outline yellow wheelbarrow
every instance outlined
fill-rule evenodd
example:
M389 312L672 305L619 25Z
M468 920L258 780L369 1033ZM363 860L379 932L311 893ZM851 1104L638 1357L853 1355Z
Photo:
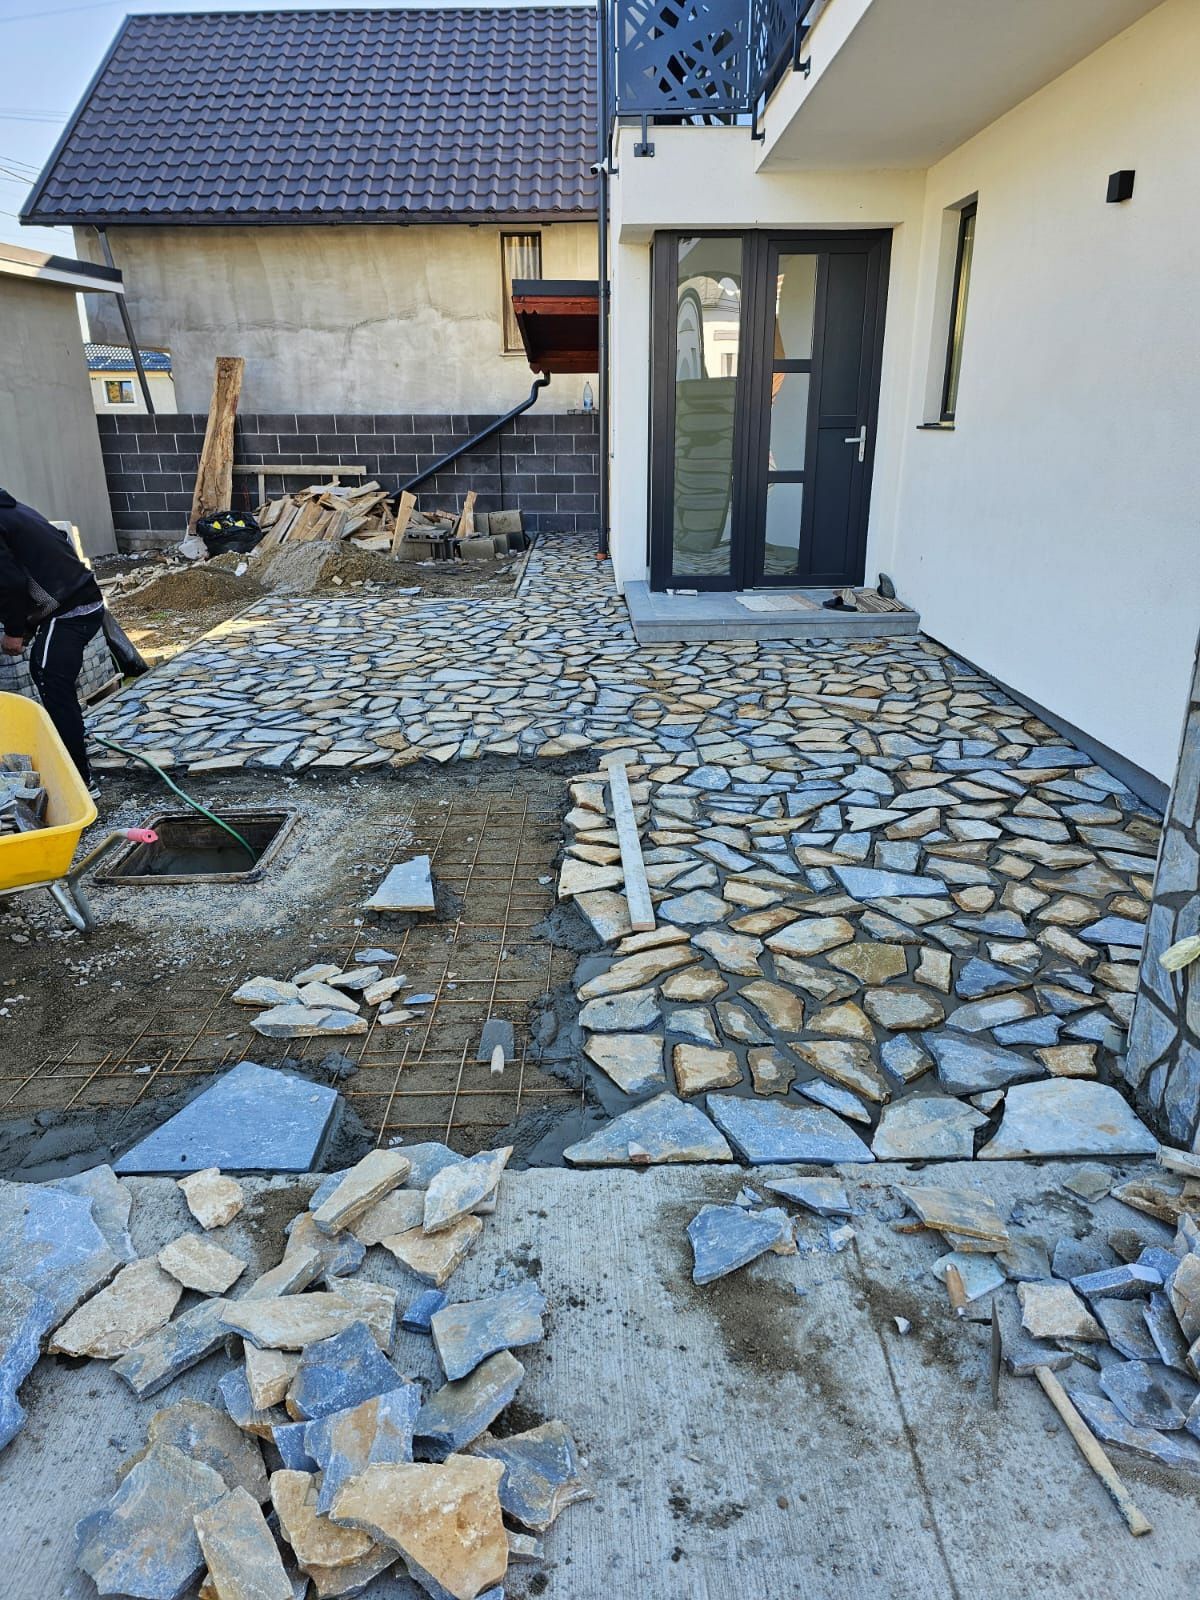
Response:
M114 832L72 865L82 832L97 819L97 811L90 794L43 707L25 696L0 692L0 754L29 755L47 793L46 827L0 837L0 896L46 888L74 927L85 934L93 931L96 922L78 879L110 849L128 839L151 843L158 839L152 830L134 829Z

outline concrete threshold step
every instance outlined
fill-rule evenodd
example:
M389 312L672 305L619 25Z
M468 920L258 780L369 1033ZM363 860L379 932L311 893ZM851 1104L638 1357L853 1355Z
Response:
M920 630L920 614L911 610L877 613L826 610L821 603L838 592L834 588L754 591L746 593L703 591L693 595L652 593L644 580L627 583L624 596L638 643L841 638L857 639L917 635Z

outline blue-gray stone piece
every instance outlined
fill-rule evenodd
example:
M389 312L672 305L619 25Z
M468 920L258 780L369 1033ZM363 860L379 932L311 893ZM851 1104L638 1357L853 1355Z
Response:
M707 1096L706 1103L709 1114L750 1165L801 1162L823 1165L875 1160L868 1146L839 1117L819 1106L800 1107L715 1093Z
M342 1485L374 1464L412 1461L413 1428L422 1403L419 1385L406 1381L396 1388L351 1407L306 1424L304 1439L306 1452L317 1462L323 1475L316 1510L327 1516Z
M879 898L902 897L940 897L948 894L947 886L943 881L925 876L847 866L833 866L833 873L847 893L857 900L865 901Z
M733 1155L727 1142L697 1105L685 1103L668 1091L623 1112L593 1134L563 1150L564 1160L573 1165L624 1165L633 1161L648 1163L730 1161Z
M14 1280L0 1283L0 1450L8 1444L26 1420L26 1412L17 1399L18 1388L38 1360L42 1338L50 1331L54 1319L54 1307L50 1300L23 1284Z
M1182 1332L1166 1292L1154 1291L1150 1297L1149 1304L1141 1309L1147 1328L1161 1363L1187 1375L1191 1371L1188 1360L1190 1349L1188 1342Z
M1026 986L1030 980L1017 973L977 957L973 957L964 964L954 985L956 994L966 1000L978 999Z
M50 1303L52 1328L57 1327L80 1303L108 1281L122 1263L94 1219L92 1199L53 1186L0 1182L0 1259L5 1280L20 1283Z
M100 1595L130 1596L140 1600L176 1600L203 1569L204 1563L192 1518L230 1492L220 1473L169 1445L156 1445L133 1465L107 1503L77 1523L78 1566L92 1578Z
M794 1245L794 1239L790 1220L780 1207L756 1213L735 1205L705 1205L693 1218L687 1230L694 1257L693 1280L697 1285L707 1284L740 1268L777 1245Z
M822 1217L847 1216L855 1214L844 1185L836 1179L816 1176L763 1180L763 1187L771 1192L791 1201Z
M1079 1275L1070 1280L1073 1288L1090 1300L1100 1297L1116 1299L1131 1299L1148 1296L1153 1290L1163 1288L1163 1278L1156 1269L1134 1263L1127 1263L1103 1270Z
M997 1026L993 1031L993 1038L1002 1045L1052 1046L1056 1044L1062 1024L1059 1018L1051 1016L1040 1016Z
M380 1350L366 1322L354 1322L343 1331L305 1347L289 1392L289 1410L308 1421L356 1406L363 1401L396 1388L404 1380Z
M318 1462L307 1452L306 1433L310 1424L304 1421L276 1425L272 1430L272 1440L286 1468L293 1471L316 1472L320 1470Z
M1184 1432L1165 1433L1154 1429L1135 1426L1108 1400L1080 1390L1068 1388L1068 1396L1090 1428L1102 1442L1121 1446L1142 1457L1200 1476L1200 1442Z
M244 1367L239 1365L233 1368L219 1379L218 1388L229 1416L241 1430L257 1433L263 1427L270 1427L279 1413L257 1409L252 1400Z
M111 1166L103 1164L71 1176L54 1180L54 1187L91 1201L93 1219L120 1260L128 1265L138 1258L128 1231L133 1196L126 1185L119 1180Z
M1078 936L1087 943L1140 948L1145 936L1145 925L1133 919L1116 915L1109 915L1081 930ZM1150 866L1148 862L1143 864L1144 870Z
M968 1037L947 1032L922 1034L922 1042L934 1058L938 1077L943 1087L953 1094L967 1095L1000 1088L1021 1080L1044 1076L1044 1069L1036 1062L1015 1052Z
M112 1370L124 1380L138 1397L144 1399L160 1391L176 1377L213 1353L231 1337L231 1329L220 1319L229 1302L213 1298L193 1307L147 1337L113 1364Z
M451 1304L436 1312L431 1319L431 1330L434 1344L448 1380L464 1378L488 1357L501 1350L523 1347L541 1340L544 1332L542 1318L547 1300L536 1283L528 1282L515 1288L474 1301Z
M397 1147L410 1162L410 1170L404 1184L405 1189L425 1190L434 1176L447 1166L460 1164L465 1158L441 1142L430 1141ZM405 1004L411 1003L407 998Z
M447 1294L439 1289L428 1289L412 1300L400 1318L400 1326L408 1331L430 1333L432 1316L446 1305L448 1300Z
M488 1359L466 1378L448 1383L426 1400L418 1416L414 1434L417 1455L425 1459L444 1460L446 1456L462 1449L478 1437L513 1399L525 1375L525 1368L509 1351L501 1351Z
M1137 1265L1156 1271L1165 1283L1179 1264L1179 1258L1169 1250L1157 1245L1148 1245L1141 1252L1137 1259Z
M1158 1361L1158 1355L1144 1317L1144 1307L1136 1301L1120 1299L1096 1299L1091 1308L1104 1330L1113 1349L1130 1361Z
M183 1174L216 1167L229 1172L307 1172L315 1165L338 1109L337 1090L247 1060L230 1069L180 1111L118 1159L114 1168L119 1174Z
M486 1434L471 1446L471 1453L501 1461L506 1470L498 1488L502 1511L532 1531L539 1534L549 1528L563 1508L576 1501L591 1498L592 1489L581 1464L576 1443L566 1426L561 1421L551 1421L528 1431L501 1439Z
M1099 1376L1100 1387L1129 1423L1136 1427L1150 1428L1165 1432L1174 1432L1183 1428L1190 1408L1200 1394L1200 1388L1193 1379L1157 1362L1132 1360L1106 1366Z

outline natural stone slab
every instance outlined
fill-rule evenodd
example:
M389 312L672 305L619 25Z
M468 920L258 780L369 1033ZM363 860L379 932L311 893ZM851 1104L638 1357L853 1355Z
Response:
M315 1509L328 1516L339 1488L374 1464L412 1461L413 1428L421 1405L421 1388L414 1382L404 1382L395 1388L309 1423L305 1433L305 1448L320 1465L322 1476Z
M1027 994L1016 993L995 996L967 1003L956 1008L947 1019L948 1026L961 1032L973 1034L1010 1024L1036 1015L1036 1004Z
M267 1480L258 1443L243 1431L228 1413L195 1399L185 1399L153 1413L148 1425L146 1447L125 1461L119 1470L119 1477L123 1477L151 1450L159 1446L169 1446L218 1473L228 1489L242 1488L260 1502L267 1498Z
M706 1102L708 1113L751 1165L791 1162L805 1162L826 1165L874 1159L868 1147L839 1117L821 1107L810 1106L801 1107L710 1093Z
M320 1270L313 1276L322 1276L326 1279L345 1276L354 1272L361 1266L366 1254L365 1248L350 1230L332 1236L322 1233L317 1227L311 1212L301 1212L285 1228L288 1239L281 1268L290 1268L304 1278L310 1256L316 1253ZM292 1287L282 1292L297 1293L297 1287ZM261 1298L248 1293L241 1298Z
M266 1411L282 1403L295 1375L300 1357L298 1353L270 1349L262 1350L245 1340L244 1353L246 1386L253 1408L258 1411Z
M341 1037L366 1033L368 1022L355 1011L339 1008L314 1007L299 1003L276 1007L260 1013L251 1023L251 1027L264 1038L291 1039L313 1037ZM241 1167L243 1163L227 1161L228 1165Z
M23 1425L27 1415L17 1398L17 1390L39 1359L42 1339L54 1321L54 1307L50 1300L14 1280L9 1282L0 1281L0 1450L7 1445Z
M234 1003L246 1006L269 1008L296 1002L300 995L300 985L294 981L285 981L263 976L256 976L244 982L230 997Z
M798 1093L803 1097L833 1112L840 1117L869 1126L871 1119L871 1113L864 1101L852 1092L823 1078L818 1078L797 1084Z
M238 1488L194 1516L194 1528L208 1571L208 1582L218 1600L293 1600L293 1587L257 1500Z
M1178 1371L1187 1373L1191 1370L1188 1363L1189 1343L1181 1331L1168 1296L1164 1293L1151 1293L1149 1304L1141 1309L1151 1339L1159 1360Z
M707 1284L740 1268L767 1251L784 1254L795 1252L796 1247L790 1219L780 1208L772 1208L757 1212L733 1205L705 1205L693 1218L687 1229L693 1252L693 1281L699 1285Z
M719 896L703 889L697 889L690 892L661 902L657 909L658 915L670 922L686 927L705 927L724 920L732 910L730 904Z
M849 1200L845 1187L839 1180L817 1176L762 1180L762 1186L771 1192L796 1203L808 1210L823 1217L854 1215L854 1209Z
M1069 1285L1057 1282L1050 1283L1022 1282L1016 1286L1022 1313L1022 1326L1032 1337L1042 1339L1070 1339L1088 1341L1104 1341L1104 1331Z
M1167 1286L1168 1297L1184 1336L1191 1345L1200 1337L1200 1256L1190 1253L1183 1258Z
M332 1292L319 1291L271 1299L226 1301L221 1316L226 1329L239 1334L261 1348L302 1349L311 1343L319 1342L345 1330L358 1319L358 1312L347 1300Z
M450 1227L432 1235L419 1228L384 1238L379 1242L420 1280L439 1288L443 1286L474 1246L483 1231L483 1224L476 1215L462 1217Z
M889 979L905 973L907 969L907 956L902 946L888 943L862 942L832 950L827 958L831 966L850 974L867 984L876 985L883 984Z
M337 1107L337 1090L246 1060L222 1075L196 1098L116 1161L114 1170L124 1174L193 1173L213 1168L249 1172L304 1172L310 1170L320 1152Z
M471 1600L503 1582L508 1563L508 1547L497 1489L504 1470L502 1463L480 1456L452 1455L440 1465L419 1463L375 1465L341 1489L333 1509L337 1522L355 1527L399 1551L418 1582L436 1597L446 1593L455 1600Z
M1013 1051L947 1032L922 1034L922 1043L934 1057L940 1082L952 1094L967 1095L1004 1087L1020 1080L1039 1076L1042 1070L1037 1063Z
M659 1006L653 989L642 989L592 1000L583 1007L579 1015L579 1023L584 1029L595 1032L618 1033L636 1032L653 1027L659 1019Z
M987 1118L970 1106L951 1098L914 1096L884 1108L871 1146L876 1160L971 1159L974 1148L974 1131L986 1123Z
M867 1044L874 1043L875 1032L864 1011L854 1002L848 1001L827 1007L811 1017L809 1025L813 1032L835 1036Z
M288 1413L295 1420L309 1421L357 1406L363 1402L397 1387L403 1380L384 1355L367 1325L360 1320L330 1337L306 1344L286 1400Z
M435 899L429 855L422 855L393 866L365 904L365 909L388 912L432 912L435 908Z
M240 1212L245 1203L244 1191L234 1178L224 1175L216 1166L200 1170L178 1182L191 1213L200 1226L206 1230L226 1225Z
M875 1068L870 1050L863 1044L845 1040L816 1040L790 1041L791 1049L818 1072L844 1087L876 1103L882 1103L891 1099L891 1086Z
M498 1149L482 1152L457 1165L446 1167L431 1180L425 1194L423 1226L426 1233L431 1234L445 1230L469 1213L495 1190L512 1151L511 1145Z
M624 1112L593 1134L564 1150L564 1159L573 1166L603 1166L681 1162L732 1161L729 1145L698 1106L686 1104L668 1092Z
M666 1086L663 1068L664 1038L661 1034L608 1033L591 1036L584 1047L584 1055L626 1094L635 1095Z
M57 1330L48 1347L50 1353L110 1360L119 1358L169 1321L183 1292L178 1281L164 1272L153 1258L126 1265L108 1286L89 1299Z
M430 1397L419 1412L413 1436L429 1453L448 1454L461 1449L477 1438L512 1400L525 1374L523 1365L507 1351L501 1351L480 1365L466 1378L448 1383Z
M436 1312L431 1319L431 1334L448 1381L464 1378L489 1356L501 1350L523 1347L540 1341L543 1336L542 1314L546 1306L545 1296L535 1283L529 1283L479 1300L452 1304Z
M315 982L302 986L299 992L298 1004L309 1010L360 1013L360 1003L354 1000L347 994L326 984Z
M386 1237L421 1226L424 1209L424 1193L420 1191L404 1188L391 1191L350 1224L349 1230L360 1244L368 1247L380 1243Z
M1052 1075L1061 1077L1094 1078L1097 1074L1096 1056L1097 1046L1093 1042L1043 1047L1034 1051L1038 1058Z
M804 1001L793 990L782 985L764 980L756 980L743 986L739 993L739 999L748 1001L761 1013L772 1027L780 1031L797 1031L804 1026Z
M1032 1156L1102 1156L1155 1154L1158 1140L1141 1122L1115 1088L1086 1080L1053 1078L1043 1082L1014 1085L1007 1093L1002 1121L995 1137L979 1152L980 1159L1016 1159Z
M313 1221L320 1232L330 1235L349 1227L388 1193L404 1181L410 1169L410 1162L402 1152L397 1150L374 1149L351 1168L321 1205L313 1211Z
M1150 1428L1139 1428L1130 1423L1110 1401L1084 1391L1068 1388L1068 1395L1088 1425L1102 1442L1120 1446L1137 1455L1174 1469L1200 1476L1200 1443L1185 1432L1164 1433Z
M340 1570L369 1558L378 1547L370 1535L357 1529L339 1526L318 1510L319 1485L316 1473L287 1469L272 1474L270 1481L271 1500L279 1520L280 1530L292 1549L300 1570L311 1575L317 1570ZM375 1570L381 1571L396 1558L394 1551L388 1551L388 1561Z
M1117 1266L1075 1275L1071 1278L1072 1288L1090 1300L1102 1297L1117 1299L1147 1298L1153 1290L1162 1288L1162 1276L1156 1269L1136 1263L1123 1263Z
M1158 1350L1149 1332L1144 1313L1146 1309L1140 1302L1115 1299L1097 1299L1092 1304L1093 1313L1101 1324L1113 1349L1130 1360L1159 1362Z
M356 1310L358 1317L368 1328L377 1346L386 1354L390 1353L395 1339L397 1289L368 1279L343 1278L336 1280L336 1292Z
M550 1421L536 1428L501 1439L485 1433L470 1446L470 1452L501 1462L505 1470L499 1486L499 1498L504 1513L538 1534L548 1529L567 1505L592 1497L593 1490L580 1462L578 1450L572 1435L561 1421Z
M663 998L672 1001L699 1002L708 1001L722 994L727 987L727 980L723 975L696 964L666 978L662 986Z
M917 1041L904 1033L883 1041L880 1050L880 1058L886 1070L903 1083L911 1083L923 1075L932 1065L930 1057Z
M787 1093L795 1077L796 1067L780 1050L766 1049L750 1049L748 1059L752 1083L755 1093L762 1095Z
M678 1093L683 1097L711 1089L734 1086L742 1080L741 1065L733 1051L722 1049L715 1049L693 1044L682 1043L674 1046L672 1054L672 1066Z
M867 1016L880 1025L894 1031L937 1027L945 1016L943 1005L932 997L915 990L877 988L867 990L862 1000Z
M77 1174L54 1180L54 1187L91 1201L93 1220L104 1235L114 1253L122 1262L131 1263L138 1258L128 1231L133 1195L108 1164L102 1164Z
M1008 1243L1008 1232L993 1200L980 1189L966 1189L927 1185L906 1184L898 1187L898 1191L926 1225L947 1235L973 1239L1000 1246Z
M114 1363L113 1371L123 1378L138 1397L144 1399L158 1392L178 1376L217 1350L229 1338L230 1328L223 1320L223 1314L231 1303L215 1298L189 1309L142 1341Z
M87 1297L109 1280L122 1263L94 1219L91 1199L54 1186L0 1182L0 1260L4 1281L22 1284L49 1305L49 1327L56 1327Z
M578 992L581 1001L643 988L664 973L693 962L693 954L687 946L669 946L665 948L643 951L615 961L608 969L584 984Z
M406 1308L401 1318L401 1326L408 1331L430 1333L432 1315L447 1303L447 1295L442 1290L426 1290L414 1298Z
M999 1288L1007 1281L1005 1275L996 1264L991 1255L964 1251L952 1251L938 1258L931 1270L940 1281L946 1282L949 1267L953 1267L958 1275L966 1302L970 1303Z
M700 934L694 935L691 942L694 947L711 956L723 972L755 977L761 974L759 959L763 946L758 939L714 928L710 928Z
M410 1170L405 1182L406 1188L424 1191L434 1176L445 1167L462 1163L466 1159L439 1141L427 1141L401 1146L402 1153L410 1161Z
M159 1251L157 1264L184 1288L211 1295L222 1295L246 1269L246 1262L213 1242L195 1234L183 1234Z
M77 1523L78 1566L92 1578L100 1595L132 1596L139 1600L175 1600L202 1571L204 1562L192 1519L228 1493L224 1479L211 1468L166 1445L157 1445L132 1467L107 1503Z
M912 874L836 865L831 869L845 891L855 899L861 901L898 897L913 898L943 896L946 891L946 885L939 880Z
M803 917L767 937L767 947L774 952L795 957L806 957L830 950L853 940L855 931L853 924L843 917Z

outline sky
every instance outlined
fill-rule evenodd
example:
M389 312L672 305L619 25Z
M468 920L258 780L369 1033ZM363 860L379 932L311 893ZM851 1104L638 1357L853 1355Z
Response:
M6 68L0 81L0 240L65 254L75 254L71 229L23 228L17 217L34 181L127 14L172 12L319 9L314 0L259 0L258 4L234 0L72 0L0 0L0 59ZM404 0L341 0L336 9L388 9ZM441 4L444 0L420 0L423 5Z

